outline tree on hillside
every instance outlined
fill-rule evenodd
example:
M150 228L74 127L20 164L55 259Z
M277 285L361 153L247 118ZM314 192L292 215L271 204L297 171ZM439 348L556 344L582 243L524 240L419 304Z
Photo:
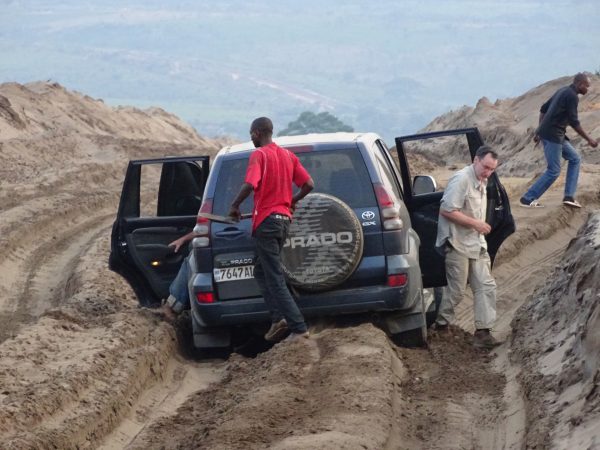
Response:
M304 111L299 115L298 119L289 123L288 124L287 128L278 133L278 136L287 136L311 133L323 133L343 131L346 132L351 132L355 130L353 128L345 124L336 117L328 112L323 112L316 114L309 111Z

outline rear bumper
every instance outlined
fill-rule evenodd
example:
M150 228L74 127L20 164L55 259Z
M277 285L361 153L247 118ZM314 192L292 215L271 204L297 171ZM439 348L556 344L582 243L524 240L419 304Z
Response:
M408 285L401 287L379 286L345 289L320 293L299 295L296 299L297 303L305 317L324 316L365 312L392 311L405 311L409 314L417 302L413 295L409 295ZM261 297L234 300L218 301L212 304L199 304L193 301L192 312L196 320L204 326L210 327L214 326L235 325L270 321L270 316L265 304Z

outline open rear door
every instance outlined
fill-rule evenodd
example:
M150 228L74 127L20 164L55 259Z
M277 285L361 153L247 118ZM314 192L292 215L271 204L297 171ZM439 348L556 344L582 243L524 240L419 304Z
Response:
M446 286L444 258L435 249L440 202L446 182L453 173L472 162L476 151L483 144L483 140L477 128L469 128L410 135L396 138L396 146L401 173L406 205L409 210L413 227L421 239L420 258L424 287ZM487 191L487 207L486 220L492 227L491 233L487 235L488 249L492 262L502 242L515 231L515 224L511 212L507 194L495 172L488 180ZM416 168L421 167L428 175L435 174L435 179L438 183L437 187L432 189L423 189L422 178L412 176L411 165Z
M109 261L109 268L125 277L132 286L143 305L155 304L168 296L168 288L178 271L182 261L188 255L189 249L182 249L176 254L168 244L193 230L201 203L209 170L209 156L204 156L168 158L130 161L126 173L118 211L111 235L111 251Z

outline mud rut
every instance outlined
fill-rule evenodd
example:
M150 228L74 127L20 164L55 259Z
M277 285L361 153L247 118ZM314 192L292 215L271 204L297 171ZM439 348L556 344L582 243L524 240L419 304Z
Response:
M358 327L316 330L309 344L281 344L253 359L235 355L228 360L199 361L184 357L174 329L151 312L140 309L129 286L106 269L110 231L116 200L116 192L80 193L62 186L42 199L34 196L13 199L14 206L2 212L0 239L5 250L0 256L0 339L0 403L0 438L3 448L383 448L521 448L526 425L523 401L515 377L519 369L509 364L509 343L491 354L474 350L469 343L473 320L469 298L460 305L457 325L448 336L432 333L429 350L394 348L380 331L367 324ZM499 288L497 335L508 339L513 313L536 288L530 281L553 268L568 243L586 218L587 210L573 211L559 206L560 192L554 189L545 200L553 209L535 211L513 209L520 229L503 247L494 270ZM599 208L598 197L591 190L580 197L591 208Z

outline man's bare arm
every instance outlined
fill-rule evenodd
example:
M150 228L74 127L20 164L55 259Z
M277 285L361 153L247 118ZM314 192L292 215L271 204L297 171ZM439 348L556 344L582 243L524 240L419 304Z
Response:
M174 252L177 253L181 247L199 235L195 232L193 231L185 235L170 243L169 246L175 247L174 248Z
M230 208L228 215L234 219L239 221L241 217L240 206L243 201L252 193L254 189L252 185L248 183L244 182L241 187L236 197L233 201Z
M589 137L587 134L580 125L576 125L578 126L573 127L576 132L587 141L590 146L594 148L598 145L597 141Z
M295 210L296 204L299 201L303 198L314 189L314 182L312 178L309 178L306 183L303 184L298 192L293 196L291 204L291 208L292 212Z
M447 219L452 222L464 227L473 229L482 234L488 234L491 230L491 226L485 222L466 215L459 210L447 211L440 209L440 214Z

